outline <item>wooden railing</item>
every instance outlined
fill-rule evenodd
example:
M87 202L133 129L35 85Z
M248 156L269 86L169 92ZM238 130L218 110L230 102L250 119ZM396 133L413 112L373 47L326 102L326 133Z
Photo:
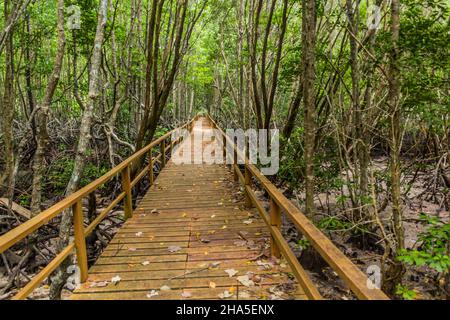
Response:
M132 203L132 190L147 174L151 185L153 184L154 174L153 169L156 162L160 163L162 168L166 163L166 153L182 141L183 135L179 136L175 141L170 141L172 134L177 130L184 129L191 130L196 117L189 122L157 139L121 163L103 176L44 211L4 235L0 236L0 253L4 252L34 232L67 209L73 208L73 223L74 241L65 248L23 288L12 298L16 300L25 298L41 283L67 258L76 250L77 261L80 271L80 279L82 283L86 281L88 274L88 263L86 247L86 239L114 208L123 201L125 219L131 218L133 212ZM84 224L84 217L82 209L82 200L119 174L121 175L122 185L122 191L86 228ZM150 163L131 181L131 166L140 161L147 155ZM160 147L160 153L153 158L153 149Z
M293 223L301 234L306 237L309 242L320 255L337 274L359 299L372 300L385 300L389 298L380 290L369 288L367 276L348 258L292 203L259 171L257 167L250 163L246 154L239 150L237 144L228 137L212 118L208 117L214 127L221 133L223 140L224 156L233 159L232 163L235 180L240 182L245 190L246 205L255 206L271 232L271 254L276 257L283 255L292 269L297 280L310 299L318 299L322 298L317 288L301 265L281 233L281 215L283 211ZM253 189L252 183L253 177L270 196L270 206L268 213L259 201ZM227 145L232 147L232 156L227 151ZM240 170L239 161L244 167L244 174ZM245 145L248 146L248 140Z

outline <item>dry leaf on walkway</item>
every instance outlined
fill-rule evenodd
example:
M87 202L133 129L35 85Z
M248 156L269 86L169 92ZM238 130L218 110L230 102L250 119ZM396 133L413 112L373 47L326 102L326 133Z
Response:
M239 241L235 241L234 244L235 245L241 247L245 246L247 245L247 241L243 240L237 240Z
M160 294L155 290L151 290L146 296L148 297L146 298L151 298L155 296L157 296Z
M95 282L91 283L89 287L92 288L97 288L104 287L108 286L109 282L107 281L103 281L99 282Z
M165 285L161 287L160 290L163 291L170 291L171 289L169 286Z
M146 266L150 264L150 262L149 261L145 261L141 263L143 264L141 265Z
M118 276L116 276L111 279L111 283L115 284L115 285L119 283L121 281L121 277L117 275Z
M228 277L232 277L235 276L238 272L237 270L233 269L226 269L225 272L230 276Z
M218 295L220 299L225 299L230 297L234 294L231 293L227 290L225 291L222 293L221 293Z
M245 275L237 277L237 280L243 285L247 287L250 287L255 285L255 283L251 280L250 280L248 275Z
M169 246L168 249L169 252L174 253L182 250L183 249L179 246Z
M214 289L215 287L216 289L216 283L214 282L209 282L209 287Z
M248 220L243 221L243 223L248 225L253 223L253 220L250 219Z
M143 232L138 232L135 234L137 237L141 237L143 234Z
M151 214L156 215L158 215L160 213L157 209L153 209L151 212Z
M211 241L207 238L202 238L199 240L203 243L210 243Z
M184 291L185 292L182 292L181 296L184 298L188 298L192 297L192 293Z
M263 260L259 260L255 263L257 263L257 265L267 270L271 270L269 269L273 268L273 264L269 262L261 261Z
M213 262L209 264L209 268L216 268L222 263L220 262Z
M129 250L128 251L134 252L138 250L137 249L132 247L131 247L127 249Z

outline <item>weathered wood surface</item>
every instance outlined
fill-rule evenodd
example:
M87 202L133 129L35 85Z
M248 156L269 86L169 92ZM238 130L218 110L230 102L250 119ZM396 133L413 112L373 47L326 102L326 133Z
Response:
M265 267L260 265L269 262L270 250L270 238L268 229L255 209L245 209L245 201L239 185L233 181L233 175L225 165L190 164L176 165L170 160L149 191L134 211L133 217L127 221L95 264L90 268L88 280L70 297L76 300L91 299L219 299L219 295L228 290L232 295L229 299L268 299L280 297L284 299L307 299L304 293L292 276L292 271L284 261L272 261ZM248 287L239 282L236 277L248 274L256 285ZM201 119L196 122L194 130L209 130L209 125L205 119ZM224 271L228 269L239 271L235 276L231 277ZM117 283L111 283L112 278L119 276L121 280ZM201 148L191 148L192 153L202 152ZM149 297L152 290L159 294Z

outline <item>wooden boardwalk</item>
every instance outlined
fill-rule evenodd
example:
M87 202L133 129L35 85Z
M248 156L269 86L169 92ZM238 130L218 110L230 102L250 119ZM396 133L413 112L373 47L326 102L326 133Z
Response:
M306 295L292 276L292 271L286 262L270 259L270 238L268 228L255 209L245 209L242 189L233 180L233 175L225 165L190 164L186 165L177 165L169 161L134 212L133 217L126 222L94 265L90 268L88 280L70 297L75 300L92 299L238 299L306 299ZM193 130L210 130L210 124L204 117L196 122ZM202 152L201 148L191 148L192 153Z

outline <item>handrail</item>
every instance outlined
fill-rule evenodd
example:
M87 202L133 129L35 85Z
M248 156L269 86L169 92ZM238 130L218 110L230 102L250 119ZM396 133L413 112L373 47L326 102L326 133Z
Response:
M379 289L375 288L369 288L367 284L369 281L364 273L347 257L293 204L261 173L257 167L249 163L248 159L238 148L237 144L229 138L212 118L208 115L208 119L221 134L223 138L224 155L227 145L231 145L233 149L233 163L235 179L240 181L245 188L246 202L254 205L268 226L272 236L272 254L278 257L281 251L293 270L294 274L307 295L310 299L320 299L321 297L316 288L311 281L281 234L281 210L285 212L300 232L305 236L315 249L359 299L370 300L385 300L389 299L385 293ZM270 197L270 208L268 213L259 202L251 186L251 178L254 177L268 193ZM245 177L240 170L237 159L239 157L245 169Z
M101 177L84 187L22 224L10 231L0 237L0 254L4 252L20 241L22 240L57 216L65 210L72 207L73 213L74 235L74 241L69 244L43 269L23 288L12 298L16 300L25 298L46 278L76 249L77 261L80 271L81 282L86 282L88 270L86 246L85 239L122 200L124 201L124 210L126 220L132 216L132 195L131 190L148 172L150 185L153 185L153 166L156 161L160 161L162 167L164 167L166 158L165 159L166 152L181 142L184 137L181 135L166 148L166 140L171 137L174 132L185 128L192 129L192 125L197 118L197 116L182 126L171 131L154 141L128 158ZM119 174L122 175L122 191L85 229L81 202L84 198ZM149 163L132 181L130 175L130 169L132 164L148 154L149 158ZM152 149L160 145L161 153L154 158L152 154Z

